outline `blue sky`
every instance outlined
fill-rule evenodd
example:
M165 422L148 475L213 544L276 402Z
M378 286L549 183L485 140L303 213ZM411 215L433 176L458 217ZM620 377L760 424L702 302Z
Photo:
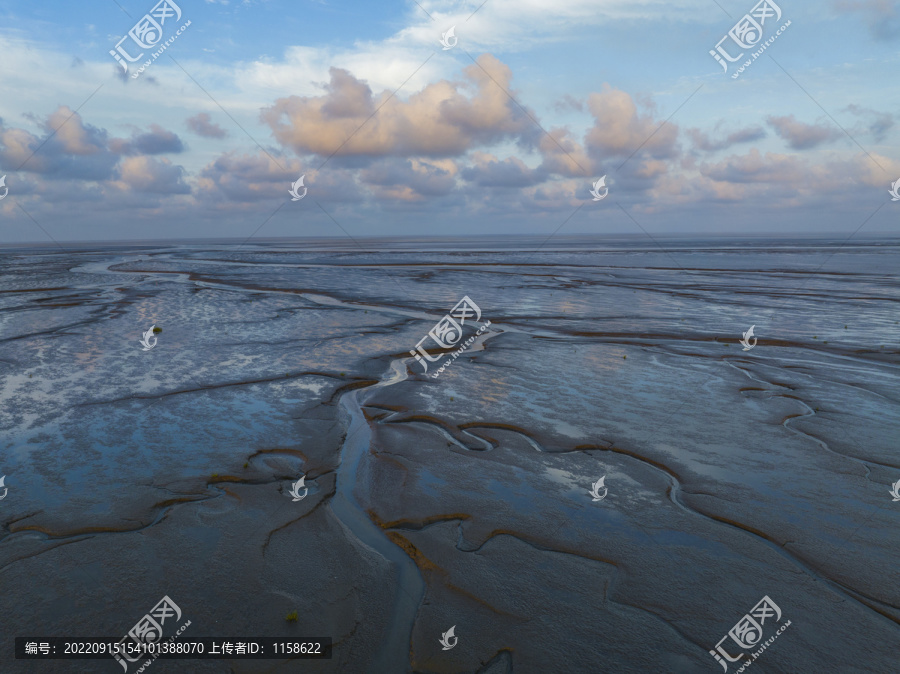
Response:
M682 2L490 0L481 2L398 2L175 0L183 16L163 25L163 42L189 19L191 25L136 79L140 59L125 74L109 53L155 2L89 0L82 2L0 3L0 171L10 192L0 203L0 242L167 238L380 235L571 234L842 234L874 235L896 232L896 206L887 191L900 176L900 95L893 81L900 59L900 3L883 0L830 0L821 3L777 2L782 18L768 20L756 49L789 20L790 24L736 80L731 77L746 56L724 71L708 53L756 3L739 0L691 0ZM589 190L605 174L609 196L594 202ZM288 189L303 174L308 194L292 202ZM459 43L445 51L438 40L453 25Z

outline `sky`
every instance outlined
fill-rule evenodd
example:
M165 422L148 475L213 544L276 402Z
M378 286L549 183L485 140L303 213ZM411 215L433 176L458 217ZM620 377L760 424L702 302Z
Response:
M900 0L751 1L739 0L514 0L369 2L334 0L45 0L27 3L0 0L0 218L0 243L213 238L530 235L767 235L880 236L896 234L900 204L888 193L900 176L900 89L895 82L900 62Z

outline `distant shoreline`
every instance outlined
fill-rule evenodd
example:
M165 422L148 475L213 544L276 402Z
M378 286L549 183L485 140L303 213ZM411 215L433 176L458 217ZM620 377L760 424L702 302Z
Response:
M318 250L322 244L357 250L367 242L383 244L392 243L405 246L434 246L434 250L446 250L452 248L471 250L475 247L484 250L509 249L511 244L528 247L537 246L543 251L580 249L587 244L616 242L639 248L656 248L660 242L669 242L683 247L687 244L713 244L746 242L781 246L817 244L824 247L839 246L855 246L900 242L900 236L889 234L873 234L848 240L846 236L758 234L754 236L723 234L685 234L654 235L652 241L643 235L623 234L584 234L556 235L550 243L543 234L513 235L494 234L451 237L447 236L413 236L321 237L254 237L252 244L244 238L224 238L113 240L98 240L46 242L0 242L0 250L35 249L69 247L81 249L94 248L130 248L144 246L151 248L193 246L239 246L249 251L255 247L266 246L313 244ZM489 242L494 242L497 248L489 248Z

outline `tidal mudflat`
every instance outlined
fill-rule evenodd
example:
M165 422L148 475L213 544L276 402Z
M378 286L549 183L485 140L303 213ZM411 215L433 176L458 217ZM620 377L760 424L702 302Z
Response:
M11 659L14 636L121 637L165 595L191 620L188 636L332 637L333 660L156 660L151 672L597 673L723 672L717 644L749 672L893 672L900 636L900 504L889 492L900 477L900 244L896 241L638 241L559 238L544 247L539 240L313 242L0 248L0 471L8 491L0 505L0 671L35 672L32 663ZM488 325L438 378L433 376L454 350L426 370L410 353L464 296L481 310L463 324L463 342ZM761 642L744 629L745 650L728 634L766 596L782 613L764 622ZM42 662L40 672L122 672L110 659ZM453 625L458 642L445 651L439 639ZM161 329L149 350L139 340L153 325ZM302 475L308 493L294 501L290 489ZM789 620L791 624L754 660L753 654ZM752 324L756 341L748 351L739 341Z

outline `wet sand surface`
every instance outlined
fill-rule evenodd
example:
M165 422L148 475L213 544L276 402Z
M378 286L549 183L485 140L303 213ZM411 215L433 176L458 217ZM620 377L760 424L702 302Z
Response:
M166 594L191 621L188 636L332 637L331 660L157 660L150 672L481 672L722 672L710 651L764 595L792 622L747 672L893 672L900 635L900 505L888 492L900 476L900 244L893 242L768 241L647 243L580 241L546 247L524 241L445 244L423 252L416 243L344 242L0 249L0 471L9 490L0 507L0 672L122 672L113 659L34 662L12 660L14 636L121 637ZM479 305L482 320L465 322L462 344L487 320L491 323L436 379L437 361L427 371L408 353L464 295ZM140 336L154 324L162 328L156 347L142 351ZM290 486L305 474L307 497L293 502ZM758 343L746 352L738 339L753 324ZM459 643L444 651L438 639L453 625ZM608 494L595 502L590 486L604 475Z

